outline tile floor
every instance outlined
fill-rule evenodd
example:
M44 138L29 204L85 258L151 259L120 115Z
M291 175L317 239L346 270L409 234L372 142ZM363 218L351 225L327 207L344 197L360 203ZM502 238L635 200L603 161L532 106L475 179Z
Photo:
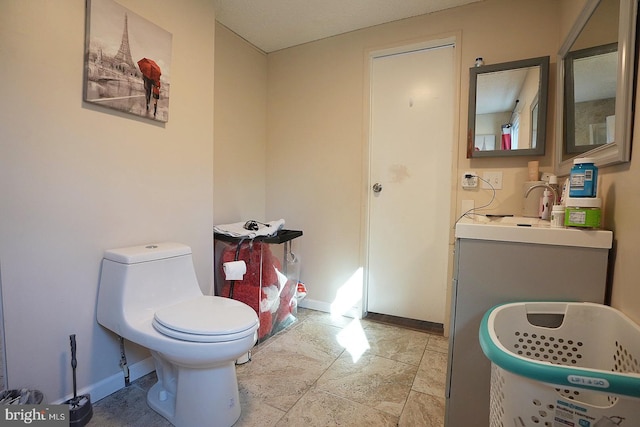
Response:
M242 413L234 427L299 426L403 426L440 427L444 425L444 387L446 374L447 340L441 336L370 321L345 318L334 319L329 314L299 308L297 323L254 348L251 362L237 367ZM146 392L156 381L154 372L92 405L95 413L88 426L105 427L125 426L156 427L171 426L167 421L147 407Z

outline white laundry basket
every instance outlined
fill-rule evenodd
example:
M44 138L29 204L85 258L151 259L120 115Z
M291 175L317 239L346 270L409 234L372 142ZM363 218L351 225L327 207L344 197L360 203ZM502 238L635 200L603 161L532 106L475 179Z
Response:
M640 327L620 312L608 306L590 303L552 302L522 302L496 306L486 313L480 326L480 344L485 354L491 361L490 427L611 427L615 426L632 427L640 426Z

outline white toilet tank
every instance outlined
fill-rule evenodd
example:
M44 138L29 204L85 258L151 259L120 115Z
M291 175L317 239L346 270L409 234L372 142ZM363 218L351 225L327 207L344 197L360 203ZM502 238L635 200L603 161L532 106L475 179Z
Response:
M158 309L203 295L196 278L190 247L177 243L156 243L145 245L108 250L104 253L98 296L97 319L99 323L119 334L125 323L134 324L151 319Z

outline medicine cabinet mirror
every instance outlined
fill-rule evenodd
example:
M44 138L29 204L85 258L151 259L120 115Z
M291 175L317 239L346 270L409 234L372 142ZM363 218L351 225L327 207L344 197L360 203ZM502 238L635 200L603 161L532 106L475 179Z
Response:
M558 54L558 88L556 96L557 113L556 140L556 175L568 175L575 157L593 157L597 166L601 167L629 161L632 115L632 99L635 56L635 43L637 0L588 0L569 33Z
M470 68L469 107L467 158L487 157L544 155L546 134L549 56Z

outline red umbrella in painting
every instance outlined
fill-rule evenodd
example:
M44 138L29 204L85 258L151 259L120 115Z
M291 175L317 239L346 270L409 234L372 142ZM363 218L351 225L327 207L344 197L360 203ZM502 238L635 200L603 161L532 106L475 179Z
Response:
M149 110L149 103L150 103L152 88L155 100L154 111L154 117L157 111L157 101L159 97L160 82L161 70L155 61L147 58L143 58L137 62L140 70L143 76L147 110Z
M147 58L143 58L137 62L140 70L144 77L145 77L156 82L159 82L161 74L161 70L155 61Z

